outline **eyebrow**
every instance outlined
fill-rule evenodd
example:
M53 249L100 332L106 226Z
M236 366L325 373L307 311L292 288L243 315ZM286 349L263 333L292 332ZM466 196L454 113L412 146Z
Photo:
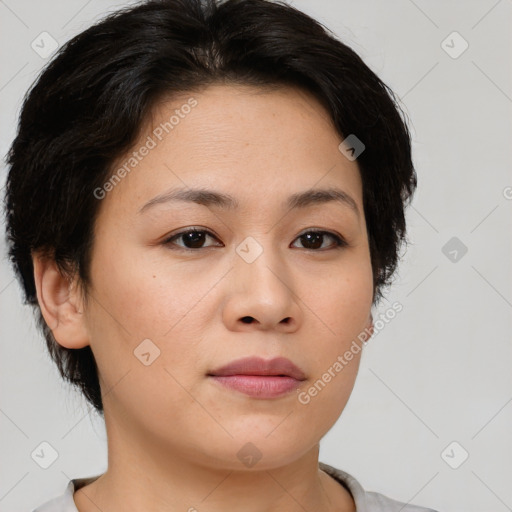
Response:
M178 201L185 202L191 202L203 205L209 207L213 206L221 209L230 210L236 210L239 206L239 202L232 196L227 194L205 189L179 188L170 190L151 199L140 208L138 213L141 214L153 207L159 204ZM360 218L360 213L357 204L353 198L343 190L336 188L327 188L325 189L311 189L306 191L293 194L283 203L283 207L290 209L305 208L314 205L336 202L351 210Z

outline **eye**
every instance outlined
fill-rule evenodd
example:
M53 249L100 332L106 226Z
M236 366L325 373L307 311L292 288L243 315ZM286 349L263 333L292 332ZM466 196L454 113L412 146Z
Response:
M328 237L334 240L334 246L327 247L327 249L331 248L335 248L344 247L348 246L347 242L342 238L336 234L325 231L317 230L311 230L306 232L299 236L296 240L301 240L302 243L306 245L305 249L316 250L322 247L325 237Z
M182 249L188 249L192 250L199 249L203 248L206 237L216 238L212 233L206 230L194 228L192 228L180 232L175 234L168 238L162 243L165 245L176 245ZM174 240L182 239L184 245L175 244Z
M174 234L162 242L165 246L175 246L174 248L186 250L196 250L213 246L204 245L207 237L219 240L210 231L196 228L190 228ZM347 242L342 238L336 234L320 230L310 230L300 235L296 240L300 240L304 246L303 248L309 250L328 249L348 246ZM335 242L331 246L323 247L325 238L329 238ZM175 243L181 239L183 245Z

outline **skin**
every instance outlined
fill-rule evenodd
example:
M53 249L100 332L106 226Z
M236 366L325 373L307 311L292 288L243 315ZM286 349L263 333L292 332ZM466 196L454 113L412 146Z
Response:
M300 390L308 390L366 328L372 330L372 269L362 201L362 185L357 162L348 160L338 149L341 140L324 109L311 95L293 88L271 90L235 85L212 85L202 91L158 103L134 147L139 149L154 129L193 95L198 104L102 201L96 224L91 270L91 287L86 301L81 300L80 283L60 274L53 261L33 254L38 301L58 343L71 349L91 345L99 370L108 440L108 471L73 495L78 511L216 511L241 510L247 512L356 510L350 492L318 467L319 442L340 416L352 391L359 365L360 352L307 404L299 403L296 391L273 399L253 398L213 382L206 373L238 358L255 355L268 359L281 355L290 359L307 374ZM238 211L183 202L162 203L137 213L145 203L173 187L202 187L232 195L239 201ZM292 210L283 208L282 202L295 193L328 186L342 189L354 199L360 214L335 201ZM166 244L165 239L191 226L213 233L187 251L184 236ZM144 365L133 353L144 339L150 339L161 353L150 365ZM250 235L264 251L250 264L234 250ZM236 453L250 441L263 456L253 467L246 467ZM341 235L349 245L339 248L328 234L315 244L300 236L315 229Z

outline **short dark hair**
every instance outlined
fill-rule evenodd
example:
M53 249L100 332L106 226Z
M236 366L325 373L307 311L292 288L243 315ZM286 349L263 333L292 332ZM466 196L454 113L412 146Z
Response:
M37 301L31 250L42 250L54 259L64 274L77 275L85 290L90 282L89 274L94 224L101 203L92 192L106 182L115 162L135 143L144 122L158 100L201 89L217 82L259 86L297 86L313 94L329 112L336 129L343 138L353 133L366 147L357 160L363 184L363 199L373 274L373 303L378 302L396 269L401 243L407 243L404 210L416 187L417 180L411 157L410 134L402 111L392 90L377 77L354 51L340 41L324 26L286 3L266 0L163 0L150 1L115 12L68 41L46 67L26 95L20 116L17 135L7 155L9 171L6 187L5 207L9 256L25 294L25 303L34 305L38 314L38 326L43 332L49 352L64 379L77 386L98 412L104 414L96 362L90 348L68 349L58 344L43 317Z

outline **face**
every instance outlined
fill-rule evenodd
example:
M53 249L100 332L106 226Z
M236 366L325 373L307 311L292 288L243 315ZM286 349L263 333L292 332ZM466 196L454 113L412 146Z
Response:
M158 104L134 149L113 167L113 174L127 163L121 179L106 186L96 224L92 257L90 297L84 315L89 341L99 368L107 424L112 435L163 456L181 457L215 468L240 469L240 453L262 454L257 467L264 469L292 462L316 445L339 417L353 388L361 351L353 348L359 334L368 327L373 288L371 263L362 200L362 185L357 163L346 158L338 148L341 141L325 112L312 96L294 89L264 90L241 86L218 85ZM236 360L253 356L268 360L278 357L287 358L303 372L302 381L286 377L212 377L215 370ZM311 194L312 190L338 190L338 199ZM189 197L171 199L170 194L185 190ZM202 196L190 194L198 189L211 192Z

